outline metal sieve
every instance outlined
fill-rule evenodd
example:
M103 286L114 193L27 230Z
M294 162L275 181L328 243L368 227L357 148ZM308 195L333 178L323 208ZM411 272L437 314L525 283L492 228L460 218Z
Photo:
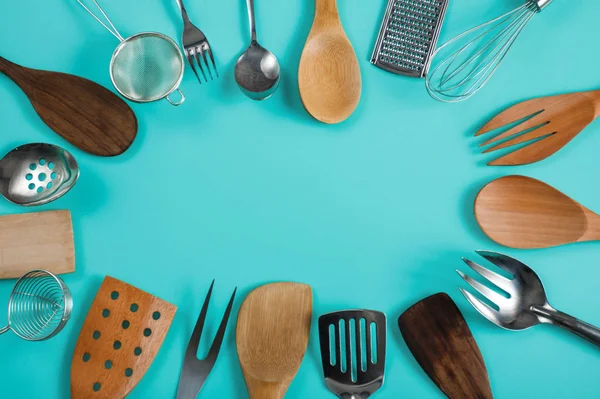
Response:
M97 0L92 0L106 21L103 21L80 0L76 1L106 29L121 42L113 54L110 65L110 74L113 85L120 94L131 101L144 103L165 99L175 106L182 104L186 99L179 87L184 73L184 59L177 44L170 38L162 34L154 32L145 32L134 35L126 39L121 35L100 5ZM181 97L177 102L172 101L168 96L177 90Z

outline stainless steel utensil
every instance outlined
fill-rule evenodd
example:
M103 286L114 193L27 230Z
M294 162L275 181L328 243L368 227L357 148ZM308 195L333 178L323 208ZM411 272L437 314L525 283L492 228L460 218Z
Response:
M247 49L239 58L235 67L235 75L236 81L243 93L253 100L264 100L271 96L278 88L280 80L280 66L276 57L270 52L261 46L257 40L254 10L254 0L247 0L247 3L251 33L251 44Z
M65 194L75 185L80 173L78 165L74 157L64 149L50 144L36 143L21 146L14 149L0 160L0 193L8 200L16 204L27 206L33 206L46 204L59 198Z
M477 251L477 253L493 264L512 275L512 279L500 275L478 264L463 258L466 264L500 290L508 294L508 297L485 285L459 271L458 274L476 291L497 307L496 309L482 301L466 290L459 288L465 297L476 310L493 323L508 330L524 330L539 324L552 324L565 329L595 344L600 346L600 329L554 309L548 303L542 282L533 270L518 260L502 254L488 251Z
M72 299L70 291L61 279L48 271L40 270L34 270L21 277L16 283L10 296L8 308L8 326L0 330L0 335L10 330L22 339L30 341L39 341L48 339L59 333L69 320L72 308Z
M468 99L480 90L491 78L496 71L514 43L531 18L550 4L553 0L527 0L523 5L501 16L469 30L450 40L437 49L431 58L431 63L426 72L426 87L429 93L434 99L444 102L459 102Z
M426 69L429 64L431 55L435 49L443 23L449 0L389 0L387 8L373 53L371 63L387 71L398 74L420 78L424 77Z
M319 319L319 329L320 345L324 374L327 387L340 398L347 399L367 399L383 385L384 379L386 344L386 317L382 312L367 310L349 310L322 315Z
M186 9L182 0L177 0L179 6L181 11L184 24L184 31L182 37L182 43L185 55L195 75L200 83L202 82L194 64L194 59L195 59L206 83L208 80L203 68L202 59L209 73L210 79L213 80L213 76L210 65L207 58L207 54L210 59L217 78L219 77L211 47L205 35L201 30L191 23Z
M214 284L213 280L186 350L185 358L177 392L177 399L195 399L205 382L215 364L225 333L229 317L231 312L237 289L234 290L216 335L206 358L202 359L198 359L198 348L202 333Z
M110 65L110 74L113 85L121 95L132 101L143 103L166 99L173 105L180 105L185 101L185 97L179 88L184 72L184 60L177 44L167 36L157 32L145 32L134 35L126 39L122 36L99 4L97 0L92 0L106 21L103 21L80 0L77 0L82 7L107 30L121 42L113 54ZM181 97L179 101L174 102L168 96L177 90Z

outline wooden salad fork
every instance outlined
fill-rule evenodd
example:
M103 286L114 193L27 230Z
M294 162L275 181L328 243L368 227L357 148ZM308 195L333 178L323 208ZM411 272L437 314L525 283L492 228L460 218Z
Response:
M526 101L513 106L498 115L477 132L476 137L504 127L508 129L483 143L481 147L495 144L491 147L486 149L483 153L488 153L515 146L519 146L516 150L492 161L487 165L498 166L508 166L529 164L543 160L554 154L566 145L579 133L600 115L600 91L589 91L539 98Z

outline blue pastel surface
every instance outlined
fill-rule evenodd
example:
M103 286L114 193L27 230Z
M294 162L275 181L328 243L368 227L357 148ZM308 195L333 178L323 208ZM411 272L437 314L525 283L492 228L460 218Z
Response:
M474 256L473 249L498 249L520 258L538 271L546 286L552 304L589 322L600 325L600 298L598 294L600 243L590 243L537 251L507 251L490 242L478 229L471 210L475 194L486 182L509 173L525 174L550 183L592 209L600 210L599 166L600 124L593 124L570 145L547 161L525 167L500 169L487 167L472 135L490 117L513 103L536 96L593 89L599 86L597 39L600 34L600 1L557 1L530 23L490 84L472 100L454 106L435 102L426 94L423 81L395 76L368 64L386 1L339 0L340 17L359 58L364 85L360 105L349 121L333 127L317 123L303 109L297 89L297 67L315 7L312 0L256 0L259 41L279 57L284 78L277 94L266 102L255 103L242 96L233 79L234 63L249 41L244 0L187 0L190 17L206 32L216 53L221 79L199 86L188 67L182 85L188 101L178 109L165 102L132 105L141 123L138 138L127 154L111 160L86 155L63 140L40 121L23 93L8 79L0 75L0 153L27 142L50 142L71 150L81 165L81 180L66 197L36 210L67 209L72 211L76 244L77 273L63 277L75 296L74 317L61 334L46 343L28 343L9 333L0 337L2 398L69 398L71 358L80 329L103 276L112 275L176 304L180 310L156 360L129 398L158 399L174 397L186 345L211 280L217 281L203 346L207 347L234 287L240 288L223 350L199 398L247 398L247 394L235 348L235 320L240 303L253 288L272 281L300 281L311 285L314 293L314 318L308 352L286 398L334 398L323 384L315 319L324 312L359 307L381 310L389 316L386 383L374 398L443 398L442 394L420 369L401 338L396 321L402 311L427 295L447 291L462 309L485 358L496 398L591 398L600 396L600 352L592 345L552 327L539 327L523 333L506 332L490 324L471 309L458 291L461 256ZM73 0L5 0L0 7L0 55L25 66L78 74L112 89L107 67L117 42ZM158 31L178 39L182 29L175 0L104 0L104 7L124 36L142 31ZM451 0L441 40L521 4L519 0ZM14 281L0 281L0 306L4 307ZM0 214L30 211L2 200Z

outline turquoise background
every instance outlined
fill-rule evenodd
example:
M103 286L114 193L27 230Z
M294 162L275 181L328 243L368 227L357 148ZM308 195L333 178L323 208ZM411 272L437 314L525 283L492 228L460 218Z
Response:
M217 279L203 346L208 347L234 286L240 289L224 347L200 398L246 398L247 393L235 350L235 319L241 301L252 289L267 282L292 280L310 284L314 291L314 321L324 312L357 307L379 309L389 316L386 383L375 398L443 398L412 358L398 331L396 318L410 305L428 295L445 290L457 301L476 337L487 364L496 398L598 398L600 353L592 344L548 326L520 333L504 332L471 310L456 288L462 284L454 269L465 269L460 256L476 257L474 249L500 249L523 260L539 272L555 307L600 325L600 298L598 294L600 244L590 243L537 251L504 250L491 242L478 229L471 211L474 196L485 183L505 174L520 173L544 180L591 208L599 209L600 125L593 124L568 147L550 159L531 166L503 169L486 167L472 134L489 118L511 104L536 96L591 89L599 86L597 39L600 33L600 1L557 1L530 23L490 84L472 100L453 106L430 100L422 81L391 75L368 63L387 1L340 0L340 16L359 57L363 80L362 100L353 117L343 124L328 127L313 120L302 107L297 88L297 64L312 21L313 0L256 0L259 41L279 57L284 78L276 96L259 104L244 97L233 80L234 61L250 41L244 0L187 0L191 19L206 32L216 53L221 80L199 86L188 67L182 86L188 101L178 109L165 102L132 105L141 123L138 138L129 152L113 160L94 157L75 149L40 122L24 94L8 79L0 76L1 154L22 143L43 141L60 145L73 152L81 166L81 180L62 200L34 210L71 209L76 239L77 273L63 277L75 296L74 317L61 334L46 343L28 343L9 333L0 338L2 398L68 398L71 356L85 315L105 274L117 277L175 304L180 308L167 338L152 367L130 397L149 399L174 397L185 348L211 280ZM6 0L0 7L0 55L27 66L82 75L111 88L107 67L117 42L73 0ZM175 0L103 0L104 7L124 35L155 30L178 39L182 28ZM442 40L520 4L520 0L451 0ZM314 322L308 352L286 398L332 398L323 383L316 326ZM0 306L5 305L14 281L1 281ZM2 200L0 214L30 211Z

